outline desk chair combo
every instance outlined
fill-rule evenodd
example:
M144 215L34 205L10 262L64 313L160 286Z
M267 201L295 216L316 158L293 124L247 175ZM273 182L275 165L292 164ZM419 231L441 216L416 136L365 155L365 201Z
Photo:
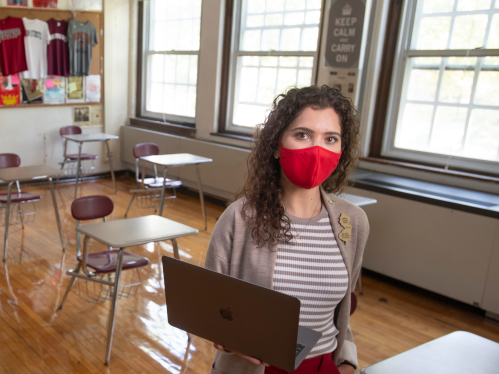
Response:
M143 162L142 168L143 166L142 179L140 176L140 157L159 155L159 148L157 144L153 143L141 143L134 146L133 153L136 160L136 165L135 176L137 184L136 188L131 190L132 196L126 211L125 218L137 194L144 194L146 195L137 197L137 202L141 201L140 207L158 209L159 192L165 182L165 187L173 190L173 195L165 197L169 199L177 198L175 188L179 187L183 184L181 181L160 177L158 177L157 166L153 163L154 171L154 178L146 178L145 174L146 170L147 162Z
M136 269L145 266L149 264L149 259L144 257L125 252L123 253L121 266L118 266L118 254L119 250L114 250L110 247L108 250L94 253L89 253L88 249L89 245L89 238L85 237L82 251L80 248L80 234L77 230L77 240L76 247L78 264L74 270L70 270L65 273L72 277L69 283L60 306L61 310L75 282L76 278L99 283L108 287L103 287L97 288L93 295L87 295L87 300L96 302L108 300L112 297L115 284L111 279L111 273L115 273L118 275L119 270ZM88 196L76 199L72 204L71 209L72 216L76 219L76 224L78 228L80 221L98 219L102 218L106 223L106 217L112 213L114 206L112 199L106 196L94 195L96 196ZM119 296L128 296L133 286L136 290L140 282L126 285L119 290ZM108 279L103 279L107 276Z
M78 164L78 154L67 154L67 139L62 136L67 135L77 135L82 134L82 129L78 126L65 126L60 128L60 134L63 139L63 155L64 159L61 163L61 171L67 163L74 164ZM91 160L93 161L99 157L96 155L85 153L81 153L80 160L85 161ZM78 170L76 170L77 166L74 166L75 169L74 174L76 178L78 175ZM93 162L92 165L88 170L94 170ZM83 174L89 174L81 172L83 173L79 174L83 177Z
M21 223L23 231L25 223L32 222L34 219L36 212L35 202L40 200L42 196L21 191L19 181L16 180L17 193L13 193L11 192L13 181L8 181L8 192L0 195L0 221L3 216L5 221L4 244L4 254L3 261L6 261L7 255L8 229L9 224L14 224ZM20 157L16 154L6 153L4 154L0 154L0 169L9 168L16 168L20 166L21 162ZM25 210L27 204L31 205L31 209L29 211ZM11 204L16 204L16 208L12 209ZM5 208L5 213L2 212Z
M21 223L23 230L24 228L24 224L33 221L36 211L34 203L40 200L42 196L21 191L19 181L16 181L17 193L11 194L10 202L8 199L8 194L0 194L0 209L4 208L6 209L5 224L12 223ZM22 162L17 154L7 153L5 154L0 154L0 168L19 167ZM16 204L17 210L15 215L9 218L10 212L10 203ZM31 211L25 213L24 205L27 203L33 203ZM12 182L8 185L8 189L11 189Z

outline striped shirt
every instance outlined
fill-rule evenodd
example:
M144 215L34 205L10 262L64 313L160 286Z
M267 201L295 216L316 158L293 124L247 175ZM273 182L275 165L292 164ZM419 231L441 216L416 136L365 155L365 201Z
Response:
M283 241L278 244L278 251L273 280L274 290L296 297L301 300L300 319L300 325L313 329L322 333L322 337L306 358L310 358L334 351L337 345L336 336L338 332L333 319L336 306L342 300L346 293L348 281L348 273L333 233L327 211L323 206L321 212L309 221L309 218L300 218L289 215L292 225L291 232L293 239L287 243ZM297 233L302 241L297 243Z

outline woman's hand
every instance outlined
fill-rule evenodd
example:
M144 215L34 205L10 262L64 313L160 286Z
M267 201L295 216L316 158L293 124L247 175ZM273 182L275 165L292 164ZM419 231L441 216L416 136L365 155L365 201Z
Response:
M338 369L341 374L353 374L355 373L355 369L350 365L346 364L342 364L338 366Z
M269 367L270 365L259 360L255 358L239 353L239 352L224 348L223 346L216 343L214 343L214 347L220 351L227 350L252 363L256 365L264 365L265 367Z

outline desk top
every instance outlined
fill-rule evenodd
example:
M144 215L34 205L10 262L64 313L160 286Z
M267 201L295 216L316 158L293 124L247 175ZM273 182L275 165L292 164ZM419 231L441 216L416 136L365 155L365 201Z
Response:
M474 334L462 331L456 331L400 354L363 369L360 374L440 374L446 373L461 374L477 373L484 374L498 373L499 363L499 344Z
M203 163L212 162L212 159L194 155L186 153L180 153L176 154L172 154L156 155L142 157L139 159L153 164L164 166L180 166L192 164L198 164Z
M17 181L22 181L38 179L42 179L46 178L65 174L65 172L55 168L45 165L36 165L34 166L25 166L5 168L0 168L0 179L6 182Z
M198 230L193 228L157 215L146 216L133 218L85 225L81 225L76 228L77 231L110 247L117 248L127 247L182 237L197 234Z
M83 134L63 135L62 137L68 140L70 140L76 142L82 142L103 141L115 139L119 139L120 138L118 136L104 133L93 133L91 134Z
M340 194L339 196L355 205L360 206L368 205L377 203L377 200L373 198L369 198L356 195L348 194L344 193L346 194Z

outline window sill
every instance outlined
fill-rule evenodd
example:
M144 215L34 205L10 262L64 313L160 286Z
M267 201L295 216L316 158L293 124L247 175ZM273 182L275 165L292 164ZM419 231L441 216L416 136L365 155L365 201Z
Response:
M223 137L233 139L242 140L252 142L256 141L255 140L252 136L246 135L236 134L230 133L212 132L210 135Z
M495 194L480 192L468 189L448 186L431 182L426 182L410 178L395 176L374 171L358 169L355 175L350 181L354 186L352 187L411 200L425 203L433 205L499 219L499 195Z
M366 162L370 162L385 165L389 165L409 169L421 171L429 172L442 175L458 177L483 182L494 183L499 184L499 178L495 176L491 175L476 174L463 171L453 170L449 170L441 168L430 166L395 160L371 157L364 157L359 160Z
M192 127L178 124L161 122L149 119L141 118L130 118L130 124L132 127L136 127L155 131L165 133L184 136L194 138L196 133L196 129Z

